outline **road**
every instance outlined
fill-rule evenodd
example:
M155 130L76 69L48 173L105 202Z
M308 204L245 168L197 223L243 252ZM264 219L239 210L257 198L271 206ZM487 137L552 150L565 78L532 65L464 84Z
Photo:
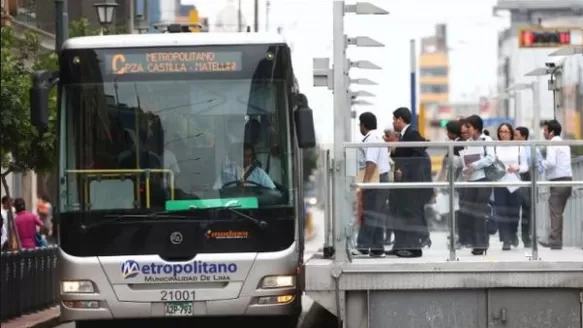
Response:
M312 212L312 218L314 226L315 233L312 239L306 242L305 252L305 256L306 260L315 253L322 247L324 240L324 216L323 211L313 207ZM311 299L304 295L302 298L304 313L309 309L312 303ZM69 323L58 326L58 328L75 328L75 323ZM218 323L214 327L216 328L221 328L222 324ZM229 323L228 326L232 328L232 323Z

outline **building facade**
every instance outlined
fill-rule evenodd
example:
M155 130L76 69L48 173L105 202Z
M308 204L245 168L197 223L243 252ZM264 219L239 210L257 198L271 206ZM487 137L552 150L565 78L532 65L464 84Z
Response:
M421 43L421 50L418 62L419 82L420 87L419 98L420 108L423 113L419 122L421 130L427 132L425 137L435 141L441 131L430 122L452 118L451 106L446 106L449 102L449 62L447 44L447 27L443 24L437 24L434 35L422 38Z
M499 33L498 48L498 76L497 91L499 95L505 94L508 88L515 84L522 83L536 83L540 91L538 95L533 95L530 90L520 92L508 97L500 97L496 106L498 110L498 116L506 116L516 119L516 124L526 126L532 129L538 122L534 122L534 97L538 97L541 121L556 118L564 124L565 136L580 139L583 134L581 121L583 114L583 58L579 56L568 57L562 64L561 90L554 95L548 88L549 76L544 76L531 78L523 76L537 68L545 67L545 63L556 59L547 56L557 48L519 48L519 29L527 27L549 28L553 27L576 28L583 26L583 2L579 0L541 0L537 1L521 0L498 0L493 13L504 11L509 13L511 27ZM577 42L582 40L571 40Z

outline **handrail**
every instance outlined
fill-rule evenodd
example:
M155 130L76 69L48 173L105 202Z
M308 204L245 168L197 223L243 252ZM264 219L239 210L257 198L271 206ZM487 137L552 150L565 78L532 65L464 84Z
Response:
M450 183L446 182L389 182L385 183L354 183L350 185L354 188L369 189L422 189L445 188L450 186ZM514 186L519 187L527 187L532 186L533 183L529 181L503 182L494 182L490 181L486 182L463 182L453 182L453 188L481 188L504 187ZM578 187L583 186L583 181L535 181L535 185L546 186L569 186Z
M408 147L413 148L425 147L430 148L445 148L453 145L454 147L466 146L470 147L481 146L497 146L501 147L520 146L542 146L542 147L567 145L568 146L583 146L583 140L571 140L551 141L545 140L511 141L507 142L499 141L483 141L469 141L465 142L455 141L433 141L399 142L366 143L344 143L343 146L345 149L374 148L378 148L380 147L385 148L389 147L406 148Z
M72 169L70 170L65 170L66 174L84 174L88 177L94 176L97 177L103 176L114 177L120 177L126 174L136 175L146 174L145 188L146 200L146 208L150 208L151 204L151 197L150 173L160 173L169 175L170 196L171 200L175 200L175 184L174 171L167 169ZM84 185L84 190L86 199L86 203L88 203L89 191L89 187L86 182Z

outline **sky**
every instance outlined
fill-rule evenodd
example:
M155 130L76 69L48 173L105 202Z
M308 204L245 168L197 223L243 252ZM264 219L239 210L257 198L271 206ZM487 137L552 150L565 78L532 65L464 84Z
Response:
M368 100L373 106L355 106L357 113L371 111L377 115L380 129L392 123L392 111L398 107L410 105L410 55L409 46L411 38L416 40L419 53L420 38L434 34L435 24L446 23L448 27L448 46L450 50L450 98L451 102L466 101L477 102L480 96L493 96L496 83L497 57L497 34L507 23L508 19L492 16L492 8L497 0L367 0L391 13L385 16L358 16L350 13L345 16L345 31L348 36L368 36L385 44L384 48L349 48L347 53L351 60L368 60L384 68L378 71L351 69L352 78L364 77L377 82L379 86L351 86L352 90L366 90L377 96ZM312 76L312 57L332 57L332 0L270 0L268 20L266 22L266 0L260 0L260 30L274 32L281 26L284 35L293 48L294 69L302 92L306 94L314 111L315 121L324 123L318 125L318 138L321 143L329 143L333 140L332 119L332 92L324 88L314 88ZM209 17L211 25L219 12L231 1L236 6L238 1L228 0L182 0L182 4L192 4L197 6L200 16ZM251 26L253 21L253 0L241 0L244 18ZM162 12L171 11L172 7L163 7ZM356 3L347 0L347 4Z

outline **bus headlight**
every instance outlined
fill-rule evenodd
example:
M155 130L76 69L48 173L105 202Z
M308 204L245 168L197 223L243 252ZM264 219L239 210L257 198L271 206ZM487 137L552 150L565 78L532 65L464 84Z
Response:
M290 275L286 275L284 276L272 276L264 277L261 284L261 288L266 289L280 288L293 287L295 286L295 276Z
M80 280L82 281L62 281L61 285L63 294L64 293L94 293L95 291L94 284L90 281L84 280Z

